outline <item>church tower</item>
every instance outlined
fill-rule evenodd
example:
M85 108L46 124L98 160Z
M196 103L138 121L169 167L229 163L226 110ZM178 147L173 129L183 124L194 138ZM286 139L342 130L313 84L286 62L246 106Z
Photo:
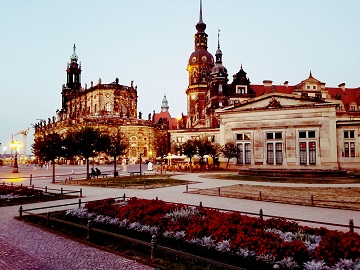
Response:
M70 57L70 63L67 64L67 70L66 68L67 76L67 81L65 85L63 85L62 94L62 110L66 110L66 106L67 102L73 99L78 95L81 88L81 63L80 65L77 63L78 59L78 57L76 53L76 47L74 43L73 49L73 53Z
M207 50L207 39L208 35L205 33L206 25L203 21L202 14L202 1L200 0L200 8L199 21L196 25L197 32L194 37L195 41L195 51L191 55L188 61L187 69L189 77L189 84L186 90L187 100L187 128L205 127L205 101L211 70L214 65L214 58Z
M206 98L205 110L206 116L206 127L218 127L219 124L217 118L214 113L215 109L223 107L228 105L228 97L227 99L228 89L227 85L228 81L228 74L227 69L223 66L222 61L222 52L220 48L220 30L218 30L218 47L215 56L216 61L214 66L211 71L210 76L210 80L208 86L208 90Z

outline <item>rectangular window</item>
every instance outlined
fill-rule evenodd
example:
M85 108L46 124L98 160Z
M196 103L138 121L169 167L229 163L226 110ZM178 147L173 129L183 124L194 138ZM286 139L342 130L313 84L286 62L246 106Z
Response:
M345 151L344 155L345 157L349 157L349 142L345 142L344 145L344 151Z
M246 143L245 146L245 164L251 164L251 152L250 143Z
M350 155L351 157L355 157L355 143L354 142L350 142Z
M309 164L316 164L316 143L314 142L309 142Z
M273 143L268 143L267 146L267 164L274 164L274 151L273 147L274 147Z
M300 131L299 134L299 138L306 138L306 132L304 131Z
M282 147L282 143L276 143L276 164L282 164L283 162Z
M304 165L305 164L306 166L307 162L307 159L306 142L300 142L299 146L300 148L300 164Z
M237 163L239 164L243 164L243 144L239 144L237 145L238 149L238 154L239 154L237 159Z
M243 140L243 134L236 134L236 139L239 140Z

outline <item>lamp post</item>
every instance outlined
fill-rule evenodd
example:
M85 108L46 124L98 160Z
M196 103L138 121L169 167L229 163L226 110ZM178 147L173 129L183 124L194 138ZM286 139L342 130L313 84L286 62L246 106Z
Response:
M17 155L17 151L19 146L20 148L21 144L19 141L15 140L16 141L12 141L11 146L15 151L15 155L13 168L12 173L19 173L18 169L19 167L18 168Z

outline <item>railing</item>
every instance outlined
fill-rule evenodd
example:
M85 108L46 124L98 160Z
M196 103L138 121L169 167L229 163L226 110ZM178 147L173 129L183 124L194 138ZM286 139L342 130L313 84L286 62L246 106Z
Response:
M284 219L292 221L309 223L311 224L326 225L334 227L349 228L349 232L354 232L354 229L359 229L360 231L360 226L355 226L353 221L354 220L350 219L348 224L342 224L310 220L302 219L286 217L282 216L268 215L265 214L261 208L258 213L250 212L234 210L224 209L223 208L207 207L203 206L202 202L200 202L199 205L187 204L181 204L183 205L193 207L203 207L207 209L215 210L225 212L234 212L247 215L256 216L263 220L265 218L275 218ZM31 211L35 210L39 210L53 208L61 207L65 206L76 205L81 208L81 205L91 201L82 201L80 198L77 203L72 203L57 205L42 207L28 209L24 209L20 205L19 214L20 219L23 215L25 213L31 214ZM112 199L120 199L125 200L131 197L126 197L125 192L124 195L120 197L116 197ZM173 203L172 201L167 203ZM100 200L94 200L97 201L102 201ZM156 200L158 199L156 196Z
M81 187L79 191L73 190L63 189L63 187L61 187L60 189L50 188L46 187L48 186L42 187L37 187L33 184L28 186L21 183L20 185L17 185L12 182L11 181L10 186L25 188L29 188L33 189L42 190L46 193L50 192L53 193L63 195L75 194L79 193L78 197L83 197L82 190L82 188ZM7 185L4 181L2 184L3 186Z
M21 219L24 213L41 218L46 219L46 223L47 227L50 227L52 222L56 222L68 225L85 230L86 230L86 240L91 241L93 237L93 233L97 233L102 234L121 239L145 246L150 247L150 256L151 260L156 259L158 253L156 252L161 250L175 255L192 259L204 262L209 264L227 269L236 270L246 270L246 269L200 256L192 254L157 244L157 239L156 235L152 235L151 241L149 242L130 237L124 235L103 230L93 227L93 223L90 219L86 226L79 224L51 217L51 213L47 211L46 215L33 213L31 211L74 205L78 205L79 208L82 204L87 202L82 202L80 198L79 199L78 203L71 203L52 206L33 208L24 210L22 206L20 206L19 211L19 218ZM125 201L128 197L127 198L125 194L121 197L117 197L113 199L121 199Z
M261 191L257 193L243 192L234 192L226 190L222 190L221 187L215 188L202 189L190 188L186 185L185 193L192 193L213 196L229 197L234 198L253 200L282 203L300 205L319 207L329 208L333 208L350 209L356 211L360 210L360 201L345 201L317 199L313 194L306 198L304 197L284 196L268 195ZM343 206L348 205L350 206Z

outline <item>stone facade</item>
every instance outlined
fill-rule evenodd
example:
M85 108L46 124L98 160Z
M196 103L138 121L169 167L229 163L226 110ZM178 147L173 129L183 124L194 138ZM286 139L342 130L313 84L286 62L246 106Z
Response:
M67 66L67 83L62 86L62 108L57 111L57 117L48 118L48 120L43 120L35 124L35 138L44 134L55 133L64 134L70 130L87 126L93 127L110 134L116 134L119 130L124 136L124 140L128 142L128 147L127 152L124 156L119 158L124 159L128 162L133 163L137 161L142 153L143 160L151 159L157 156L157 145L156 140L159 136L168 137L168 125L165 123L154 123L153 116L149 115L147 120L143 120L140 112L138 116L137 105L137 87L131 82L130 86L120 84L118 79L108 84L103 84L100 78L95 86L92 81L89 88L85 85L83 89L81 85L81 66L77 63L78 59L75 50L76 48L74 44L74 51L70 58L70 62ZM107 156L102 156L98 160L108 160Z

